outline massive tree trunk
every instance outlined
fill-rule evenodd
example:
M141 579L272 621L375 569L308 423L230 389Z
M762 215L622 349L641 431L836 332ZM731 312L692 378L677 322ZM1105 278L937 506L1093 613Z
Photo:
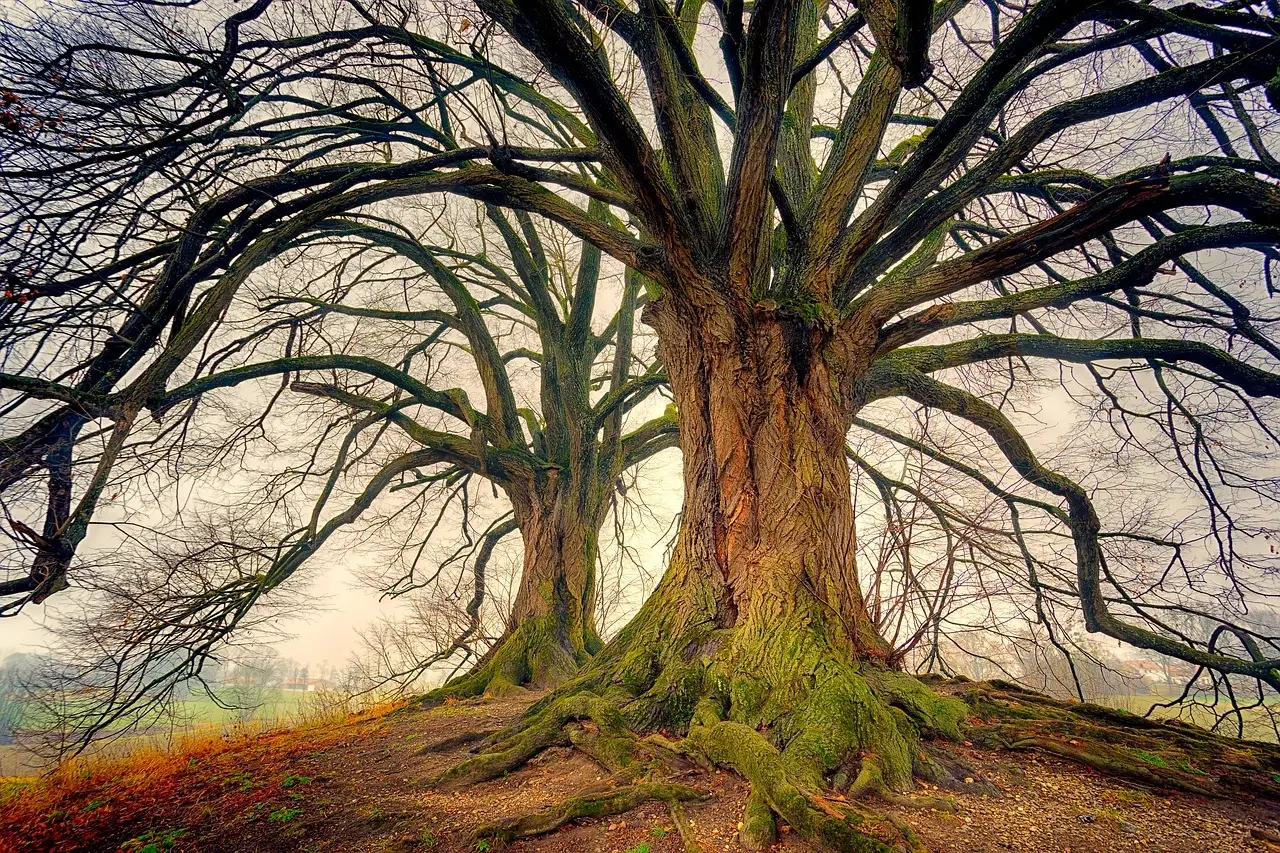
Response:
M646 318L658 331L662 357L678 406L686 494L678 542L664 579L634 620L597 657L577 685L614 702L632 729L688 732L691 742L715 762L738 769L754 783L743 840L764 845L772 836L773 814L780 814L800 831L848 850L855 832L814 807L812 797L834 784L887 791L909 787L914 773L939 774L917 745L921 734L957 737L965 712L962 703L938 697L918 680L894 670L890 647L873 627L860 592L855 561L855 527L845 446L858 370L856 341L833 339L821 318L804 319L765 303L736 312L725 306L688 307L666 298L652 305Z
M677 400L686 500L676 547L663 580L630 624L590 661L584 672L532 708L518 725L488 740L486 750L441 774L435 784L449 789L509 772L549 746L572 744L632 784L653 785L678 753L693 754L742 774L751 784L739 840L750 849L765 849L775 841L779 818L822 849L876 853L923 850L907 826L864 803L869 794L910 807L950 807L944 799L898 797L918 776L939 785L988 788L980 773L927 742L938 737L956 740L971 713L987 720L972 737L1013 748L1040 748L1131 778L1193 790L1198 779L1152 769L1122 747L1126 719L1098 708L1079 714L1014 695L993 700L990 690L974 690L965 699L944 696L897 668L890 648L869 619L857 579L853 506L844 446L870 348L854 334L835 336L821 316L803 318L766 302L734 312L730 302L692 307L668 297L651 304L646 318L659 333L662 360ZM1222 756L1221 746L1199 744L1196 756ZM1186 761L1191 746L1165 753ZM688 736L681 744L662 737L674 733ZM632 731L661 732L640 740ZM476 837L502 831L485 826Z
M595 564L599 528L603 522L603 511L591 494L573 483L561 482L560 471L552 470L541 475L534 488L511 491L513 512L524 543L524 559L519 587L502 636L469 673L434 692L439 697L454 696L501 695L519 687L543 688L557 685L576 673L602 645L595 626Z
M829 339L822 323L780 312L768 302L747 316L704 312L698 324L672 301L662 301L648 318L659 330L663 359L677 400L684 457L685 500L679 560L715 593L717 626L747 630L788 620L835 622L840 636L831 636L855 658L887 659L889 649L870 624L859 588L855 560L855 531L845 446L852 410L844 353Z
M651 766L629 755L624 729L687 733L689 746L717 764L739 771L753 783L742 835L745 844L762 848L773 841L778 815L803 835L838 850L888 850L878 838L897 837L898 829L873 817L848 819L821 796L830 787L886 794L909 787L914 773L942 781L947 773L920 745L922 734L958 738L966 707L894 669L890 646L875 631L860 593L856 571L854 517L845 449L859 367L855 341L835 339L823 321L781 312L770 302L744 307L727 300L692 307L669 295L652 303L645 318L658 332L662 359L677 403L686 496L677 545L663 579L632 622L594 658L583 674L531 710L521 725L498 740L489 752L449 770L439 783L452 786L503 773L546 746L564 741L563 725L590 716L598 733L571 736L575 743L612 768Z

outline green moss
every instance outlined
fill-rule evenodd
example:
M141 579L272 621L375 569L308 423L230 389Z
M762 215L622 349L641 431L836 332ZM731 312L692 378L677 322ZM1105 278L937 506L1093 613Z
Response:
M761 792L753 786L745 806L740 833L740 842L749 850L767 850L777 841L777 828L772 809Z
M746 674L739 674L730 680L728 693L731 705L734 709L735 714L747 719L758 718L770 694L770 685L763 679Z
M724 721L703 725L694 725L689 738L717 764L733 768L747 778L763 800L804 837L818 841L830 849L847 853L888 853L892 849L875 837L859 831L854 819L838 820L816 808L810 798L792 778L781 754L755 730L739 723Z
M1133 754L1143 761L1156 767L1163 769L1169 769L1170 765L1166 762L1164 758L1159 755L1141 750L1132 750Z
M890 165L901 166L906 160L923 142L927 138L928 130L909 137L896 144L885 158L885 162Z
M969 712L963 702L939 697L913 677L860 667L838 645L844 638L828 636L829 620L801 611L786 618L769 620L757 628L749 622L735 630L711 665L712 680L727 685L727 719L764 732L767 740L780 750L791 777L812 790L823 788L826 778L865 752L878 756L886 784L897 791L911 786L913 756L919 732L940 733L959 739L959 726Z
M969 707L961 700L940 695L916 678L906 673L880 670L868 674L877 693L894 706L904 711L926 737L942 736L954 741L962 740L962 727L969 714Z
M457 790L469 784L495 778L518 767L551 745L568 745L569 739L563 728L566 723L576 720L593 720L604 737L630 738L617 707L591 693L577 693L553 701L525 720L523 726L500 737L490 750L453 766L435 779L433 784L444 791Z
M676 661L663 668L643 695L626 703L623 708L628 727L640 731L667 730L685 732L701 696L706 671L704 666Z
M420 702L431 703L450 698L471 698L482 695L497 697L509 695L528 685L543 687L559 684L571 677L585 659L579 661L559 640L554 629L554 619L551 615L529 620L511 632L478 668L426 694Z

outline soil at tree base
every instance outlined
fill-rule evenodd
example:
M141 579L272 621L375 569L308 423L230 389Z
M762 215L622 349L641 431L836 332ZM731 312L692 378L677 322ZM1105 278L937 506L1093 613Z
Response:
M62 792L41 814L32 816L17 796L0 807L0 851L198 851L202 853L274 853L278 851L448 851L476 850L467 838L476 825L550 806L572 795L611 788L609 775L578 751L552 748L510 775L448 794L431 790L423 782L468 755L465 743L438 751L429 748L467 733L496 730L516 719L536 696L527 693L498 699L450 702L432 709L355 716L326 726L266 733L180 763L172 776L150 780L148 791L106 778ZM960 743L949 747L997 785L1000 796L957 793L958 813L885 807L910 824L931 851L1094 853L1131 850L1206 853L1280 850L1280 812L1274 802L1218 799L1148 790L1048 755L987 749ZM512 844L506 849L526 853L683 853L683 846L664 804L653 802L622 815L573 823L549 835ZM692 829L705 853L739 850L736 835L748 791L745 781L730 773L692 770L676 781L712 792L712 799L685 807ZM815 849L785 829L775 850L800 851Z

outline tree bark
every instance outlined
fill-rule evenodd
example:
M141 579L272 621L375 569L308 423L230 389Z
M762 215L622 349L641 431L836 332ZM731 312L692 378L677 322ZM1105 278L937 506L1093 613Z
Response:
M542 475L535 487L511 495L514 513L524 544L524 556L520 584L502 636L468 674L446 685L434 693L459 698L481 695L502 695L522 687L544 688L554 686L574 675L602 645L595 626L596 554L599 528L603 521L602 509L575 483L562 484L558 469Z
M701 311L698 323L673 300L659 302L648 318L659 331L661 354L677 401L684 459L685 504L680 535L691 569L701 574L717 595L716 624L727 628L769 624L797 613L835 620L852 657L886 659L890 650L871 625L858 583L855 559L855 529L845 445L853 414L842 350L821 321L781 312L771 302L739 310Z
M855 558L855 525L844 441L854 413L853 390L858 373L856 342L836 338L821 316L807 318L780 311L770 302L737 308L728 300L691 307L666 296L651 305L645 319L658 331L661 355L676 399L684 464L685 502L677 544L667 573L635 619L594 660L581 682L619 705L633 728L681 731L716 761L743 770L775 812L799 821L798 809L776 800L786 791L820 792L840 776L846 782L859 772L863 756L872 755L886 788L909 788L913 772L927 771L917 743L922 734L958 737L964 709L894 668L889 644L875 632L859 588ZM777 752L788 779L776 779L765 756Z
M925 743L928 738L958 739L972 714L982 716L981 732L992 744L1045 750L1128 778L1204 792L1210 789L1190 771L1156 770L1090 718L1116 714L1087 706L1058 708L1015 696L1004 706L981 690L946 696L897 668L888 643L876 633L856 578L854 513L844 445L871 350L853 333L835 334L818 311L812 319L781 311L770 301L738 309L729 298L684 306L669 294L650 304L645 317L658 331L661 357L677 402L684 467L685 506L672 560L659 586L624 630L594 657L581 675L533 706L518 724L491 738L486 751L446 771L438 783L447 786L497 777L554 744L574 743L614 772L649 773L665 753L692 753L745 776L751 786L739 840L751 850L770 846L780 820L821 849L875 853L921 849L904 823L866 807L867 796L916 807L941 800L900 798L916 776L946 788L988 784L961 760ZM1180 766L1210 765L1216 752L1199 752L1196 743L1165 743L1154 736L1146 746ZM1265 756L1251 760L1249 773L1219 786L1256 785L1268 773ZM684 742L631 736L627 730L687 734ZM557 612L538 595L539 615ZM569 728L590 720L592 729Z
M890 648L870 621L856 578L854 517L845 449L860 363L857 341L838 338L817 311L812 319L780 311L770 301L752 306L717 296L695 306L669 293L649 305L645 319L658 331L660 352L677 405L684 470L685 503L675 549L663 579L632 622L593 658L581 675L537 705L485 753L448 772L460 778L484 778L562 738L565 720L602 717L609 708L632 730L685 733L690 747L714 763L741 772L753 786L747 843L762 845L773 837L775 814L805 837L833 850L889 850L876 836L898 832L869 818L861 825L822 797L826 789L856 787L862 794L907 789L916 774L946 782L949 771L929 757L920 739L937 735L958 739L967 711L963 702L938 695L915 678L895 670Z

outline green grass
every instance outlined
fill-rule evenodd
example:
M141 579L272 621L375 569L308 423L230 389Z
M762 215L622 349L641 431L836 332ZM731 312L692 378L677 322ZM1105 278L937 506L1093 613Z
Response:
M16 778L10 779L0 780L0 803L4 803L10 800L18 797L32 784L34 780L30 778Z
M1133 750L1134 754L1139 758L1147 763L1162 769L1170 769L1170 765L1159 755L1141 750Z
M285 789L300 785L308 784L312 781L312 777L290 773L280 782L280 787Z
M242 721L242 713L239 709L221 707L214 698L202 693L173 702L170 714L152 717L141 721L143 725L167 724L170 720L179 728L211 724L231 725ZM291 722L301 718L305 709L308 694L294 691L274 691L265 694L263 704L253 712L249 720L260 723ZM42 729L40 715L27 705L14 725L16 729ZM217 695L222 704L234 704L234 693L223 691ZM120 722L113 730L123 728L127 723Z
M239 709L222 708L208 695L197 695L176 702L174 718L184 724L195 725L214 723L230 724L240 721L242 713ZM292 720L300 715L307 693L291 692L272 692L265 697L265 703L251 715L251 720L270 722ZM233 695L219 693L219 699L228 704L234 703Z
M247 793L255 787L255 781L252 773L245 771L241 771L224 777L224 783L237 786L242 793Z
M118 850L122 853L164 853L175 849L179 841L186 833L185 827L160 831L151 831L122 843Z
M1212 730L1218 714L1230 713L1230 703L1223 701L1214 708L1192 705L1175 706L1171 708L1156 708L1151 714L1158 719L1179 719ZM1277 740L1272 725L1271 715L1277 712L1276 704L1280 702L1280 697L1269 697L1264 707L1255 707L1244 712L1244 738L1273 743ZM1151 693L1147 694L1119 694L1089 700L1098 704L1123 710L1142 715L1155 704L1170 701L1178 697ZM1234 736L1236 731L1233 719L1218 732L1229 737Z
M295 818L303 812L300 808L292 807L283 807L271 812L268 816L268 822L273 823L287 823Z

